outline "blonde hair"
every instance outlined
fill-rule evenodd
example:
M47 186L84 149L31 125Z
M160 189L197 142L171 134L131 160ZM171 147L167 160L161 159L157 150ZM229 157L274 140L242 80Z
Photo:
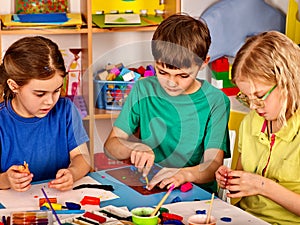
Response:
M297 110L300 104L300 47L282 33L275 31L268 31L249 38L238 52L234 61L232 68L232 80L235 84L237 80L249 80L250 84L258 80L267 84L277 84L277 87L281 96L282 104L282 108L279 114L278 120L282 125L286 125L287 116L293 115Z

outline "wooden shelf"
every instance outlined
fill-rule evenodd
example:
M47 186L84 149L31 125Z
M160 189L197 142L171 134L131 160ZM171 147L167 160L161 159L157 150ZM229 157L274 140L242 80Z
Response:
M95 33L103 33L120 32L127 32L132 31L136 32L149 31L156 31L154 30L158 27L156 26L147 26L143 27L130 27L114 28L92 28L92 32Z
M83 120L85 123L87 131L90 137L89 148L92 160L92 165L94 165L93 159L95 144L96 143L94 134L95 120L103 120L116 119L121 111L106 110L95 108L93 84L93 72L91 68L93 68L93 45L93 38L96 36L101 36L101 34L119 32L139 32L156 31L157 25L141 27L131 27L109 28L102 29L93 26L92 17L92 1L88 0L84 0L80 2L80 12L85 23L81 28L43 29L38 28L10 29L5 29L0 20L0 52L4 52L7 44L2 40L7 39L11 39L4 36L15 35L25 36L28 35L66 35L68 39L73 35L79 36L80 42L80 46L82 49L82 65L83 74L85 74L82 79L82 83L84 87L82 93L87 107L88 115ZM180 0L165 0L165 9L166 17L180 11ZM4 4L11 4L12 0L10 1ZM2 59L0 54L0 56L0 62ZM112 42L114 44L113 39Z
M18 35L35 34L40 34L38 35L46 34L44 35L53 34L55 35L60 34L83 34L88 33L88 29L87 28L79 29L38 29L40 28L34 29L29 28L31 29L26 28L28 29L2 29L1 32L0 30L1 34L10 35Z
M118 116L120 112L121 111L113 110L108 110L95 108L95 112L94 115L95 119L116 119Z

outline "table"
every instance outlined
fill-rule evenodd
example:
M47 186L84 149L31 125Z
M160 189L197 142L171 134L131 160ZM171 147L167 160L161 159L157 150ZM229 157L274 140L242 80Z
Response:
M211 215L217 219L217 225L270 225L270 224L244 211L243 210L217 198L214 200ZM187 225L187 219L192 215L194 215L196 210L208 210L210 201L203 200L201 201L185 202L181 202L170 204L165 205L162 207L168 208L172 214L173 213L183 216L183 223ZM231 222L221 221L225 218L231 219Z
M103 184L109 184L113 186L115 190L113 191L116 195L120 196L120 198L102 202L100 204L101 208L108 205L112 205L120 207L123 206L127 206L129 210L130 210L136 207L143 206L147 206L152 207L158 204L165 194L165 192L158 193L149 195L143 195L131 188L125 185L107 173L108 170L104 170L92 173L91 172L90 176L99 182ZM211 199L211 194L208 192L193 184L193 188L187 192L182 192L178 189L173 190L167 199L166 198L165 204L171 203L176 197L180 198L183 201L206 200Z
M101 184L112 185L116 189L112 192L120 197L109 200L100 202L100 207L103 207L111 205L118 207L123 207L125 206L130 210L136 207L145 206L153 207L158 204L165 194L164 192L148 195L143 195L109 175L106 170L90 173L89 176ZM196 210L208 210L211 197L212 195L194 184L193 187L189 192L182 192L178 189L173 190L165 202L164 207L169 209L171 213L175 213L184 217L183 221L186 225L188 217L195 214ZM262 225L269 225L267 223L232 205L217 198L216 197L213 204L212 215L218 218L217 225L227 224L225 225L245 225L249 224ZM29 193L16 193L19 202L24 202L28 201L28 196L32 196L34 193L27 192ZM75 199L81 199L83 196L74 196L74 193L79 193L71 190L72 191L57 193L62 195L71 197ZM0 209L0 215L9 215L9 209ZM233 220L230 222L222 222L221 218L228 217ZM181 202L178 202L170 204L174 198L180 197ZM90 193L94 190L85 190ZM86 177L81 180L88 180ZM5 194L3 190L0 193ZM31 211L32 210L37 208L31 208Z

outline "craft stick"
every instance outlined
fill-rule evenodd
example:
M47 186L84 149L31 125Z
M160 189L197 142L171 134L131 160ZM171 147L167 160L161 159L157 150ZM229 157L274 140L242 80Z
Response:
M41 188L42 191L51 209L53 214L54 214L55 217L59 225L61 225L61 222L58 216L51 203L51 202L43 188Z
M210 221L211 214L212 208L214 198L214 194L213 192L211 199L209 208L206 221L206 223L207 225Z
M174 188L176 186L173 184L169 189L165 195L161 200L158 205L157 205L155 209L152 213L151 216L155 216L158 211L168 197Z
M148 177L146 175L145 177L146 185L148 188L149 182Z

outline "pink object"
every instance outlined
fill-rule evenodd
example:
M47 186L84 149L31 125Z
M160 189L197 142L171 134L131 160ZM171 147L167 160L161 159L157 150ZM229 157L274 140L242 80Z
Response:
M181 185L180 190L182 192L186 192L192 189L193 188L193 184L191 182L187 182L187 183Z
M153 72L150 70L146 70L144 73L144 77L154 76Z
M111 69L110 72L111 73L115 74L117 77L120 73L120 70L117 68L115 67Z

